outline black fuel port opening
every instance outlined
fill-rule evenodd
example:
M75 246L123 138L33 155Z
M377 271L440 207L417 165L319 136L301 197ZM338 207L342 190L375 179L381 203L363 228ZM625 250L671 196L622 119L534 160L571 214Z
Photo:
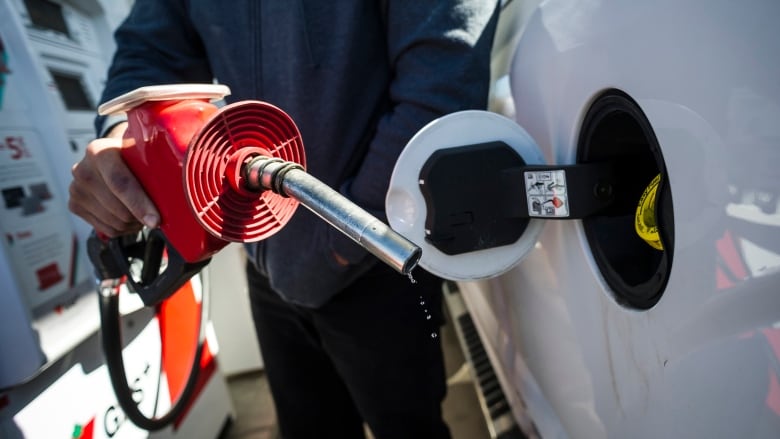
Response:
M615 200L608 209L583 219L584 231L597 266L617 301L625 306L643 310L652 308L662 297L671 271L674 246L674 228L672 196L662 152L650 123L637 103L622 91L613 89L605 92L595 100L584 118L578 142L578 163L610 161L617 164L617 187L610 188ZM651 183L658 176L654 208L644 212L645 219L657 226L657 240L652 242L640 237L635 224L639 203Z

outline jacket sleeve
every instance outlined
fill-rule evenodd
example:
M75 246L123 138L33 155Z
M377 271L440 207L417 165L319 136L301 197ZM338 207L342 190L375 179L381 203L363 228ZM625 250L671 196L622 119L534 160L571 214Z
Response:
M386 7L387 45L393 77L389 91L391 106L388 112L381 118L364 160L348 190L355 201L375 213L384 211L384 200L394 165L405 145L418 130L431 121L446 114L467 109L486 109L490 79L490 55L498 12L498 0L387 0Z
M135 0L130 13L114 34L116 49L108 74L107 81L101 99L101 103L142 86L188 82L210 83L213 79L201 40L190 22L182 0ZM119 120L115 118L107 121L105 117L97 116L95 124L98 137Z

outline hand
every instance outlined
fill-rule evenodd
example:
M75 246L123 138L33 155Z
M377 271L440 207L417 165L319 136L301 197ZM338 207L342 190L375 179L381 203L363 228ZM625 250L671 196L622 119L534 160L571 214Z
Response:
M90 142L82 160L72 167L73 180L70 186L69 209L90 224L96 231L109 237L114 237L139 231L144 225L151 228L158 226L160 220L159 213L121 157L120 152L122 137L127 125L122 123L112 130L107 137Z

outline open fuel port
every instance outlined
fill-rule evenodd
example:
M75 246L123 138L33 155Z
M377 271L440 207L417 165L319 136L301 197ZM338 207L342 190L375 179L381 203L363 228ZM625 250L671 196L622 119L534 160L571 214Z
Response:
M595 100L584 119L578 142L578 163L590 163L608 161L614 162L621 188L602 186L600 190L613 192L615 198L610 207L582 220L585 234L597 266L618 302L636 309L650 309L662 298L671 270L674 246L674 226L671 191L661 150L651 126L641 109L629 96L619 90L609 90Z

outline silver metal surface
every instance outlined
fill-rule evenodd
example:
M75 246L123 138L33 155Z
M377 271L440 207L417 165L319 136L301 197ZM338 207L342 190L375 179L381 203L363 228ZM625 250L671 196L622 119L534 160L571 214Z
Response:
M268 158L260 157L247 165L247 184L251 190L261 189L270 190L285 195L296 200L401 274L409 275L420 260L422 249L395 231L378 219L293 163L273 161ZM290 168L282 170L286 166Z

